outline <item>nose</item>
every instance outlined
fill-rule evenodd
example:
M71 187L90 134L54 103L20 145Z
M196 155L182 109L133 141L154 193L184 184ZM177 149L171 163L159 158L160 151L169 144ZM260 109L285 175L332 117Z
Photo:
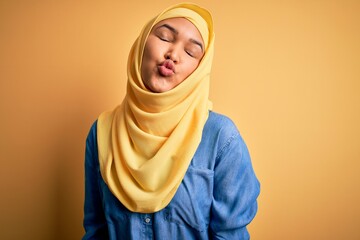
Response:
M180 46L178 45L175 45L171 46L168 50L165 55L165 59L169 59L173 61L174 63L178 63L180 59Z

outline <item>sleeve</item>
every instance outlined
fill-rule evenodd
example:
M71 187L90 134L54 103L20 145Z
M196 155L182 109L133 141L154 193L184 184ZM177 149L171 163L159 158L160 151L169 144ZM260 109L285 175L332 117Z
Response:
M254 172L247 147L240 135L236 130L228 139L218 153L215 166L213 202L211 212L210 232L213 239L233 239L242 240L249 239L250 237L246 227L254 218L257 211L257 198L260 192L260 184Z
M107 225L103 209L101 198L101 194L99 182L99 169L97 148L96 127L96 121L91 128L86 141L85 162L85 193L84 210L84 214L83 225L85 230L85 234L82 239L84 240L91 239L108 239Z

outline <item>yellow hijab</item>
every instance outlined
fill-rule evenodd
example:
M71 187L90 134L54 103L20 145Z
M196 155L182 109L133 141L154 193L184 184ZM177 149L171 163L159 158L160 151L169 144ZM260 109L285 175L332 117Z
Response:
M184 3L170 7L149 22L144 28L132 47L128 61L128 76L127 93L121 105L110 111L102 113L98 118L97 129L98 150L101 175L111 191L125 207L134 212L150 213L158 211L167 206L175 194L184 176L201 140L203 127L207 119L211 103L208 99L209 89L209 79L213 55L213 44L214 38L212 17L208 11L196 5ZM175 88L163 93L154 93L147 90L142 81L140 72L143 52L147 37L154 25L162 20L177 17L184 17L193 23L198 29L202 36L205 46L205 53L198 67L191 75Z

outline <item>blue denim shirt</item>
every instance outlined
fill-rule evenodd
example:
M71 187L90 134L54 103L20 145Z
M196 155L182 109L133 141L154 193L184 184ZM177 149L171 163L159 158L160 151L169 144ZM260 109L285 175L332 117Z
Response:
M110 191L100 174L97 148L96 121L92 126L86 141L85 172L85 184L84 227L86 232L83 239L157 239L161 240L178 239L190 240L195 239L249 239L249 234L246 227L254 217L257 211L257 199L260 190L260 186L253 170L249 154L246 146L236 127L230 119L211 111L209 117L204 127L202 140L194 156L183 180L174 197L167 207L157 212L150 214L132 212L126 209L121 203Z

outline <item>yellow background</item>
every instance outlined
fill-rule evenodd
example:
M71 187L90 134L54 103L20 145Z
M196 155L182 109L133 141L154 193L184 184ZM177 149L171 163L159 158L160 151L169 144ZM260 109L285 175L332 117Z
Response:
M316 239L360 239L360 2L356 0L325 0L303 1L257 0L253 1L229 0L215 1L193 0L211 10L215 19L216 49L211 85L211 98L214 104L214 110L230 116L236 123L249 147L254 167L262 185L258 215L249 227L253 240L289 239L293 240ZM84 180L83 169L84 144L87 133L92 123L102 111L111 109L121 102L125 92L127 55L132 44L144 23L164 8L179 1L144 0L118 1L14 1L0 0L0 7L0 172L0 239L79 239L82 235L83 184Z

